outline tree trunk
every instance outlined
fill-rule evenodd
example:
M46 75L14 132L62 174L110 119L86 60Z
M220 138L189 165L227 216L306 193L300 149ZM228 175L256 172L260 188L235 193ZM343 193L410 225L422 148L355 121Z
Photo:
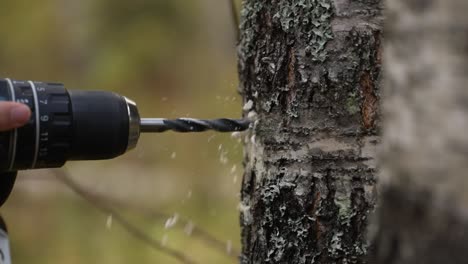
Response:
M382 204L378 214L378 229L375 240L376 248L373 263L392 264L403 264L468 263L468 176L468 50L467 46L468 34L468 0L436 0L428 1L388 0L388 27L386 31L385 81L384 116L384 139L381 180L382 184Z
M238 51L239 57L240 88L245 104L245 115L255 120L254 127L246 138L245 169L241 197L242 254L240 263L364 263L368 247L366 232L369 216L375 205L375 148L379 141L378 133L379 119L378 107L381 54L381 0L354 1L350 0L245 0L243 4L241 27L241 39Z

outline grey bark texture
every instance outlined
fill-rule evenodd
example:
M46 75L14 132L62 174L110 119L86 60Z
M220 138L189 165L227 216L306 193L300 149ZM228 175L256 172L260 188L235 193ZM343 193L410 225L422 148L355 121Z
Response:
M383 107L384 124L381 177L381 203L378 213L378 230L375 235L376 249L372 263L391 264L403 264L468 263L468 93L468 1L464 0L387 0L388 13L385 34L385 77Z
M241 193L242 263L365 263L368 247L366 233L369 217L375 206L376 192L376 173L375 150L379 140L379 86L381 57L382 9L381 0L244 0L241 21L241 38L238 50L240 79L240 91L244 98L245 115L256 120L245 141L245 172Z

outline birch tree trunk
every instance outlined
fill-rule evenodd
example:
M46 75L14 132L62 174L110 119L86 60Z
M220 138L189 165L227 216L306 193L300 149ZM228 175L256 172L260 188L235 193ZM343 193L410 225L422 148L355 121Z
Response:
M242 256L241 263L364 263L368 247L366 240L366 230L369 216L375 205L375 148L379 141L379 113L378 109L381 54L381 0L354 1L350 0L245 0L243 4L241 27L241 39L238 51L239 58L240 88L245 104L245 115L256 120L253 128L245 141L245 171L241 195Z
M468 45L468 0L435 0L429 1L387 0L388 11L386 35L384 118L384 147L382 156L382 204L379 210L379 226L375 241L377 249L372 263L393 264L403 264L468 263Z

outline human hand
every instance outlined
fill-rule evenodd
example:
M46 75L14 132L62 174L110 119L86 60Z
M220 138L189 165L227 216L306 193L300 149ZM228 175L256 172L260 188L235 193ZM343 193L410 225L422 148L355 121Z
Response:
M20 103L10 102L0 102L0 131L6 131L20 127L26 124L31 116L31 112L28 106Z

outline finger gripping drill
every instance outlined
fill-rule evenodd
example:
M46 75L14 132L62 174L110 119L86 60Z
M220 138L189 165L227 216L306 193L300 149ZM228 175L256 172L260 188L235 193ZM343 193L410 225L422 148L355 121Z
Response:
M0 133L0 174L0 196L7 197L14 180L17 171L21 170L62 167L68 160L98 160L111 159L121 155L136 147L140 134L146 132L163 132L167 130L172 130L178 132L199 132L211 129L222 132L239 131L247 129L249 125L249 120L220 119L212 120L205 120L184 118L172 120L157 118L144 119L140 117L136 104L127 98L112 92L99 91L68 90L61 84L30 81L19 81L8 79L0 79L0 101L15 101L28 105L32 112L31 119L24 127L10 131ZM5 200L0 197L0 204Z

